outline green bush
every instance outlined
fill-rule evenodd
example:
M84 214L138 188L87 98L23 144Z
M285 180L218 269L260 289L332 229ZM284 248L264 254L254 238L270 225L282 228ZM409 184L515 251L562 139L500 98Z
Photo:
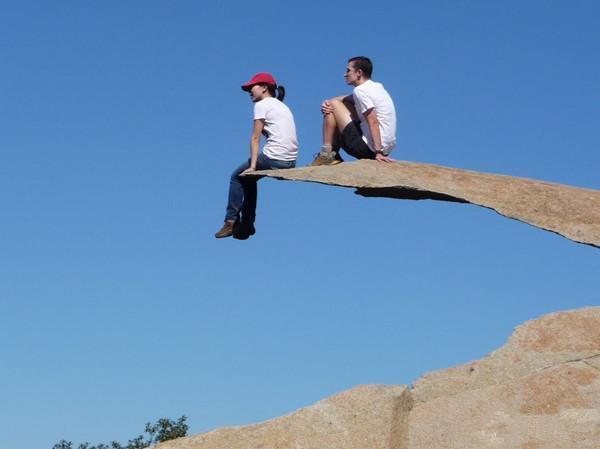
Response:
M62 440L55 444L52 449L144 449L156 444L166 441L186 436L188 428L186 422L187 418L184 414L177 421L164 418L160 419L154 423L146 423L144 433L133 439L129 440L127 444L123 445L115 441L108 444L100 444L93 446L88 442L80 443L76 448L71 441Z

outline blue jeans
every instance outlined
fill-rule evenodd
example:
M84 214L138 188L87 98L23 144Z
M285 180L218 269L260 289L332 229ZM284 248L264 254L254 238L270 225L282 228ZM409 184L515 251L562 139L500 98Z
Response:
M257 197L257 181L261 178L256 176L240 177L240 173L250 167L250 160L247 160L233 171L230 180L228 203L225 220L238 220L241 212L243 223L253 224L255 220ZM261 153L258 156L256 170L282 169L295 168L295 161L285 161L272 159Z

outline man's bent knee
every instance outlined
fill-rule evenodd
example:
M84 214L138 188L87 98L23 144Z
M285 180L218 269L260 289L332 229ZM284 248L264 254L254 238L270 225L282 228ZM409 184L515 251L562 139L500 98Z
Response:
M346 108L346 106L343 101L342 101L338 99L329 99L328 102L330 106L331 107L335 109L338 108L342 107Z

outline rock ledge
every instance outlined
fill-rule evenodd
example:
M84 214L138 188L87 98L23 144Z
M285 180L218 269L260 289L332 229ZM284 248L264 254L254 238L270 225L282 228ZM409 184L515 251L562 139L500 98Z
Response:
M390 164L366 160L332 166L308 167L284 170L260 171L255 174L280 179L313 182L356 189L356 193L368 197L384 197L400 199L426 199L470 203L492 209L500 214L558 234L579 243L600 247L600 191L516 177L476 172L428 164L400 161Z

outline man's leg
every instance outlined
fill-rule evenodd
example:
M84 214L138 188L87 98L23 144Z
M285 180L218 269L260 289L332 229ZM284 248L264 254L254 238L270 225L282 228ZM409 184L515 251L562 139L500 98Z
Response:
M353 119L356 114L353 104L349 101L344 101L333 99L328 101L331 111L323 115L323 144L319 153L311 165L334 165L343 161L338 154L339 149L342 144L342 132Z
M375 159L375 154L368 146L364 140L359 122L352 122L347 125L342 132L342 139L343 144L342 146L347 153L358 159Z
M355 114L354 105L350 102L346 102L335 99L328 102L333 112L324 115L323 128L323 145L331 148L334 142L336 135L340 135L347 125L352 121Z
M339 142L341 142L341 147L350 155L358 159L374 159L375 155L369 148L364 139L360 127L360 120L356 111L352 96L345 97L341 107L336 103L334 110L334 114L336 114L336 123L338 127L336 130L336 135L339 135Z

